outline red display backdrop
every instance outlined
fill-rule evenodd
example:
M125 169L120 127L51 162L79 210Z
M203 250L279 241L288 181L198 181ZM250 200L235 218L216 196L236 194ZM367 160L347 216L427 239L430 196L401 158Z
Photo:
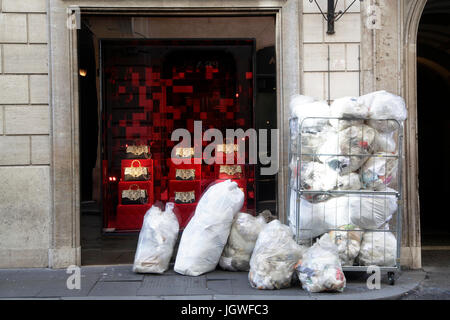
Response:
M105 226L113 227L115 223L118 229L123 229L123 224L130 226L119 213L126 209L118 208L117 184L123 170L122 161L125 157L125 150L128 145L150 145L153 165L153 201L161 200L166 201L169 197L169 181L174 179L171 171L170 160L172 148L179 142L171 140L172 131L179 128L186 129L194 136L194 121L202 121L202 131L212 128L220 129L225 136L225 129L241 129L245 130L254 126L253 100L253 74L254 40L101 40L103 104L102 121L102 145L104 165L104 190L113 190L104 194L103 205L105 212ZM200 182L201 190L218 177L215 167L203 164L201 168L201 177L195 176ZM246 190L254 190L254 167L246 169ZM249 209L254 208L254 203L248 203ZM203 147L210 142L204 141Z

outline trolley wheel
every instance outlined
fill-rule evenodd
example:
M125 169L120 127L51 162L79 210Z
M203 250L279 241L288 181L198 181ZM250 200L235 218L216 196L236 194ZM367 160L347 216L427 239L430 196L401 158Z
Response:
M395 285L395 273L393 272L388 272L387 277L388 275L388 281L389 285Z

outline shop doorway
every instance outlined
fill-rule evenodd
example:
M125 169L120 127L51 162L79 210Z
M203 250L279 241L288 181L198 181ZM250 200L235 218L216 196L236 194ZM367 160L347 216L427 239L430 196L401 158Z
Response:
M202 173L187 181L176 181L169 159L174 143L170 141L170 133L177 128L185 128L192 132L194 120L203 120L204 129L214 127L220 129L277 129L277 115L275 36L275 18L271 16L185 18L84 16L78 34L80 77L80 107L81 227L82 264L111 264L132 263L143 214L154 202L174 201L174 184L187 192L193 191L197 200L209 184L220 178L216 167L204 165L194 167ZM260 164L244 166L238 183L246 195L245 211L254 214L266 209L277 215L277 175L263 176L259 174ZM123 190L142 189L146 191L145 204L124 204ZM126 181L124 169L139 165L148 169L148 178ZM129 158L126 152L129 146L148 146L149 156ZM182 204L178 220L184 226L195 209L195 204Z
M417 41L417 84L418 106L419 174L420 210L422 247L437 246L442 246L450 248L450 216L446 213L447 207L446 200L450 192L450 168L448 164L450 157L450 111L448 107L448 93L450 89L450 61L449 57L450 47L449 37L450 31L448 24L450 17L450 4L444 0L429 0L424 9L419 26Z

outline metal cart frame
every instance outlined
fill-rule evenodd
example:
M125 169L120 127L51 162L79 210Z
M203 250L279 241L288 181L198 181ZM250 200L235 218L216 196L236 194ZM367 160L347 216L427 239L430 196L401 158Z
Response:
M388 280L391 285L395 284L395 275L400 269L400 256L402 233L402 212L403 208L402 203L403 196L402 189L402 176L403 156L402 152L403 140L403 124L394 119L387 119L371 120L384 122L396 125L396 153L385 158L391 157L396 158L398 162L397 177L397 191L353 190L308 190L303 187L301 183L302 175L302 162L309 162L302 159L305 157L311 157L315 162L318 156L348 157L367 157L366 161L370 158L376 156L373 154L351 154L340 154L342 153L333 154L303 153L302 138L302 133L308 133L308 130L304 130L306 122L319 120L324 121L337 120L339 124L343 121L348 121L363 120L365 124L367 119L350 118L318 117L306 117L299 122L298 118L290 118L290 138L288 154L289 160L289 181L287 205L288 213L288 217L291 217L291 210L295 210L295 234L297 243L301 242L299 236L301 232L306 230L310 231L313 229L301 229L300 219L301 215L301 209L300 202L305 195L325 195L331 197L350 195L362 196L372 195L385 196L392 195L396 197L398 206L397 212L392 217L391 222L395 220L395 237L397 241L395 266L378 266L381 272L387 272ZM343 271L356 272L367 272L370 266L355 265L351 266L343 266ZM364 229L364 232L368 231L379 232L394 232L394 230L368 229ZM295 208L291 208L291 195L293 191L296 195L295 200ZM327 232L336 231L345 232L345 230L335 228L326 230ZM295 161L296 172L293 172L290 164ZM296 140L296 150L293 150L292 145ZM310 237L311 245L315 237ZM292 185L293 177L295 173L294 185ZM386 258L386 250L383 257ZM360 180L362 178L360 169ZM288 218L290 225L292 221Z

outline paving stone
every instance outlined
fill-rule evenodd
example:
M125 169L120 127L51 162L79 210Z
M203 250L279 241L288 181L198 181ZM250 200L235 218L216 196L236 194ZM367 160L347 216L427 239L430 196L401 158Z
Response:
M135 296L139 287L141 286L141 282L126 282L122 281L118 282L107 282L103 281L101 282L97 282L91 291L90 290L89 296Z
M138 274L132 271L132 265L124 265L126 266L106 267L102 274L100 278L100 281L111 281L115 282L126 281L142 281L144 278L144 274Z
M207 283L207 288L215 294L232 294L233 291L232 286L232 280L208 280Z
M206 286L206 278L203 276L195 277L181 276L168 276L160 275L162 276L155 275L157 276L147 276L145 277L141 287L138 291L138 295L185 295L183 294L194 295L206 294L210 293Z

